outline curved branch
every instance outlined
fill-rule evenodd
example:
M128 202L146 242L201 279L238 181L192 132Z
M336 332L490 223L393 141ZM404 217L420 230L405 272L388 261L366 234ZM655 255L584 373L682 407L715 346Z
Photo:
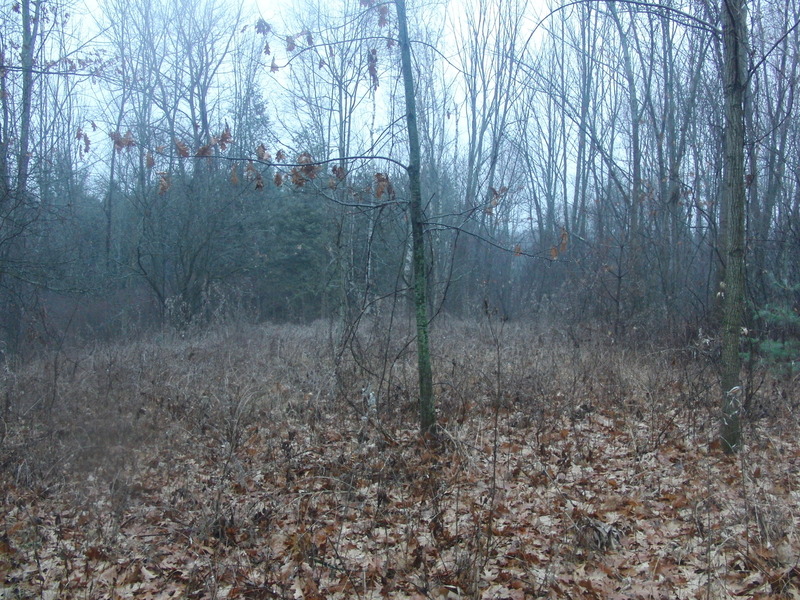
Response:
M683 11L670 7L655 3L636 0L616 0L617 2L639 8L644 8L643 13L648 14L654 14L663 17L667 13L676 17L680 17L680 19L675 18L674 21L685 26L703 30L717 36L721 36L721 30L710 23ZM557 13L567 8L582 4L597 3L604 2L607 0L572 0L554 9L542 18L532 31L528 39L529 41L535 33L544 22Z
M351 156L337 157L301 163L297 162L276 162L249 157L235 156L220 156L212 157L232 162L239 162L250 161L262 165L279 168L294 168L307 167L311 165L323 165L345 161L364 161L371 160L388 162L401 168L406 171L409 167L403 163L390 157L378 155L357 155Z

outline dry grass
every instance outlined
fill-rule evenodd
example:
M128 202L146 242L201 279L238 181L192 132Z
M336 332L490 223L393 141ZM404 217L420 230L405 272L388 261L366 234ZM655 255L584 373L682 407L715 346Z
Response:
M64 351L6 371L3 381L5 433L0 464L22 486L55 486L62 478L100 468L113 472L135 458L137 448L155 447L185 438L186 433L208 432L235 444L243 424L287 412L320 409L331 397L333 372L324 366L331 354L324 324L305 326L228 327L186 338L178 334L165 334L146 341L101 345Z
M799 514L797 425L781 398L797 396L792 382L765 381L756 398L769 418L747 424L748 447L735 462L724 458L714 448L718 391L713 367L683 350L623 346L591 330L561 331L489 319L476 323L445 321L432 331L442 437L431 446L416 437L414 358L410 338L366 322L343 349L336 344L343 334L323 322L305 326L230 326L190 337L167 335L150 340L70 350L4 371L1 390L5 405L0 456L3 520L0 524L0 574L10 592L0 598L69 597L223 597L460 597L721 597L744 590L753 595L785 594L796 589ZM377 395L377 417L369 417L361 391L368 385Z

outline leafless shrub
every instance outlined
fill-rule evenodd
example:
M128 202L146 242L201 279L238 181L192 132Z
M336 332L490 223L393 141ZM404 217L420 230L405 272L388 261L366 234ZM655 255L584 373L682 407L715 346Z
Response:
M185 432L198 436L212 435L236 447L248 422L298 407L306 413L312 404L329 400L325 390L324 350L317 342L324 326L317 324L304 327L251 326L227 326L189 337L167 332L147 340L113 344L97 344L63 351L62 368L55 373L48 358L32 361L7 374L3 381L5 435L0 450L4 470L17 472L19 482L28 486L38 482L56 483L60 474L102 468L113 481L135 454L135 448L142 445L165 444L186 438Z

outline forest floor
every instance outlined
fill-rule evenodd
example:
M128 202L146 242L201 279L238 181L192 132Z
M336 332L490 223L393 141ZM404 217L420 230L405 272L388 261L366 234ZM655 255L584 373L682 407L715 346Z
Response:
M615 343L604 333L584 331L556 332L488 321L480 324L446 323L433 330L440 435L422 440L415 425L413 352L400 336L389 344L382 328L362 332L338 360L326 325L227 327L208 333L61 350L0 374L4 408L0 447L0 598L160 599L173 598L487 598L800 598L800 445L798 441L798 381L756 373L751 380L754 394L742 452L734 458L723 455L715 441L719 392L708 341L673 350ZM376 413L360 393L368 383L375 392Z

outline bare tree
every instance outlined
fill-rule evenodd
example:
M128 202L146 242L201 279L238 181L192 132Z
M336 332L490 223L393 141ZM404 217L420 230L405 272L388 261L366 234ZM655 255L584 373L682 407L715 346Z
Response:
M409 211L412 229L414 281L414 296L418 371L420 428L423 433L432 433L436 424L436 417L428 327L429 323L427 292L427 259L425 245L423 205L421 183L421 148L417 123L417 113L411 49L405 0L396 0L402 76L404 88L409 145L409 163L406 168L408 173L410 190Z
M61 279L68 273L68 264L73 254L63 251L75 237L51 235L74 215L70 208L79 194L77 166L78 155L89 151L89 137L81 128L77 87L91 67L69 28L71 23L68 13L61 3L38 0L24 0L15 4L0 24L0 290L0 320L8 349L15 350L25 319L24 311L43 289Z
M744 105L748 84L747 41L747 12L745 0L723 0L720 7L722 22L723 50L724 58L722 78L725 116L725 169L724 196L729 222L725 270L724 309L722 348L722 374L721 383L723 395L722 418L720 437L724 451L731 454L741 448L741 428L742 390L740 382L741 359L739 348L744 315L745 293L745 218L746 196L744 166L745 132Z

